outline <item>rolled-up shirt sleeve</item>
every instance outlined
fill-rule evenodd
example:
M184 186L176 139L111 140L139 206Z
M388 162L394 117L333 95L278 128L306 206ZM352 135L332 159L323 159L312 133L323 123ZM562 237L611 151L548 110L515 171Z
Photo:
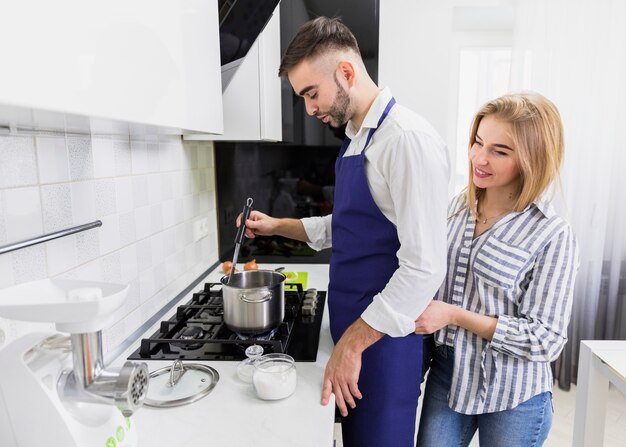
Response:
M311 248L317 251L328 248L332 246L332 232L331 227L332 215L326 215L328 216L302 218L301 221L304 227L304 229L310 242L307 243Z
M531 361L546 362L554 361L561 352L567 340L567 329L571 312L575 277L578 266L578 251L575 238L569 226L565 225L563 230L554 236L540 253L531 272L530 282L518 308L518 315L503 315L499 316L491 344L491 349L513 356L527 359Z
M435 295L446 275L447 229L447 185L449 177L447 149L441 140L420 132L405 132L389 143L392 150L386 150L376 167L387 181L400 244L397 254L399 266L383 290L374 297L373 301L361 315L362 319L373 328L390 336L397 337L408 335L414 331L416 318L423 312Z

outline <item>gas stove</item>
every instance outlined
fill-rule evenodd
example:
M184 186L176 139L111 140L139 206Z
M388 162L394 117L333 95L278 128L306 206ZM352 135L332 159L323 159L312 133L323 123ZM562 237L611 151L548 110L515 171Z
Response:
M287 353L299 362L312 362L316 361L322 317L326 298L326 292L318 291L315 305L303 305L304 292L301 284L291 283L285 285L285 317L279 327L268 333L251 336L236 333L227 328L224 322L221 283L205 283L203 289L193 294L192 299L185 304L178 307L175 314L169 320L161 322L158 330L148 338L142 339L139 348L130 355L127 359L144 360L187 360L236 361L246 358L244 351L249 346L256 344L262 346L265 353Z

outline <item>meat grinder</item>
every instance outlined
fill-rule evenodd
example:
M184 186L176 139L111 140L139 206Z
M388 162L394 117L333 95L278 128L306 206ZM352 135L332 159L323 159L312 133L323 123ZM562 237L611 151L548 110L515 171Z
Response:
M125 362L122 367L106 368L103 359L102 330L113 322L113 313L123 304L129 286L88 281L46 279L27 283L0 290L0 316L11 319L38 322L53 322L60 333L31 333L14 341L0 350L0 445L4 447L26 447L42 445L128 447L137 447L137 435L131 416L143 403L148 387L148 369L145 363Z

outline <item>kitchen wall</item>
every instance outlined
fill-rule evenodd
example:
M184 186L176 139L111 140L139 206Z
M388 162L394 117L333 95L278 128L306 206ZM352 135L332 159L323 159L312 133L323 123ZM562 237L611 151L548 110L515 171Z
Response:
M124 305L116 312L114 325L104 331L105 352L115 347L217 260L217 243L214 156L212 142L183 142L180 136L147 135L140 137L121 135L88 135L57 133L22 133L0 136L0 245L6 244L100 219L103 223L101 227L0 256L0 288L42 278L69 278L129 284L130 288ZM24 333L39 329L53 329L51 324L31 324L0 319L0 348ZM210 234L194 242L193 223L202 217L208 217Z

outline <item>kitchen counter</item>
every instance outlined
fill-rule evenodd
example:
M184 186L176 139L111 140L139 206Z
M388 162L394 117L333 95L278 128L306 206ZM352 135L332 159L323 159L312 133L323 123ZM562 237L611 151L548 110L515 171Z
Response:
M324 310L317 362L296 362L297 386L295 393L286 399L278 401L264 401L257 398L251 384L244 383L237 377L236 368L239 362L217 361L198 362L214 367L220 373L220 380L210 394L193 403L179 407L158 409L143 406L132 417L138 432L140 446L161 447L224 446L233 447L246 446L265 447L317 447L332 446L335 408L334 395L327 406L319 405L324 369L333 347L329 329L327 304ZM287 270L308 272L308 287L327 291L328 279L328 264L289 264ZM113 365L121 365L132 352L138 348L139 339L114 361ZM219 282L222 273L219 267L204 278L203 282ZM170 361L147 361L150 372L169 365ZM158 323L145 331L142 337L147 337L156 330ZM260 264L261 268L272 269L281 266L276 264ZM180 300L181 304L190 301L193 291ZM176 312L175 307L161 319L166 319ZM201 289L200 283L194 291Z

